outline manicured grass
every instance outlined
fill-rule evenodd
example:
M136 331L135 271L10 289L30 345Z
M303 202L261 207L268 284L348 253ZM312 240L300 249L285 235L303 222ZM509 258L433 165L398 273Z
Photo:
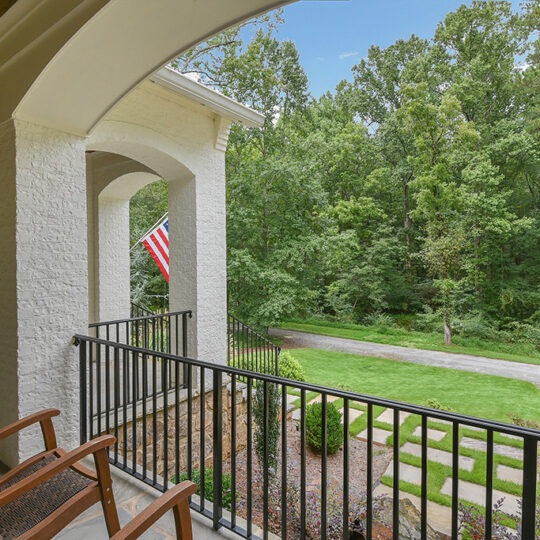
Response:
M477 339L454 336L455 345L445 347L442 334L411 331L402 328L378 327L368 327L358 325L316 321L312 320L306 321L293 320L285 322L281 325L282 328L350 339L414 348L489 357L524 363L540 365L540 352L531 344L514 344L486 342Z
M540 421L540 390L530 383L513 379L384 359L347 354L338 352L299 348L290 351L302 364L308 382L335 387L344 382L356 392L415 404L424 405L427 399L432 398L460 413L506 422L510 422L508 414L516 414L524 418Z

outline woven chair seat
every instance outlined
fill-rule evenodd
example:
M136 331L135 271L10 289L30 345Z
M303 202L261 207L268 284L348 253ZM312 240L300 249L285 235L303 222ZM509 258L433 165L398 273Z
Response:
M40 523L53 512L75 495L94 481L69 468L26 493L22 495L15 500L0 508L0 538L9 539L18 537ZM58 458L53 455L48 455L23 470L7 482L0 484L0 492L27 477Z

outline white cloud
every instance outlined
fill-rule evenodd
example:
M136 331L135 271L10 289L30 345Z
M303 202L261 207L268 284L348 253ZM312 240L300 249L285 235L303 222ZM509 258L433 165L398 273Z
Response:
M342 60L349 57L353 57L358 55L360 53L357 51L353 51L351 52L344 52L340 54L339 55L339 59Z
M315 58L317 59L317 60L321 62L325 61L325 58L321 56L319 56Z

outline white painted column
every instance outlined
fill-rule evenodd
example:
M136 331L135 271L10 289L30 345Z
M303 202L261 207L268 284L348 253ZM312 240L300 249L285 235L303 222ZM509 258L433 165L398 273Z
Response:
M78 351L71 343L72 335L87 332L88 309L86 188L85 183L85 141L81 137L20 121L8 121L0 126L0 185L2 190L0 201L0 292L0 426L47 407L58 407L62 415L54 420L59 442L64 448L73 448L78 444L79 404ZM0 443L0 459L10 466L43 449L41 434L37 427Z
M193 309L194 316L189 322L189 355L208 362L225 364L227 360L226 311L227 307L226 288L226 238L225 181L224 152L215 152L196 173L196 177L188 177L169 181L170 304L171 310Z
M129 200L111 198L100 196L98 200L98 296L99 300L98 315L98 321L105 321L129 318L130 314L130 263L129 240Z

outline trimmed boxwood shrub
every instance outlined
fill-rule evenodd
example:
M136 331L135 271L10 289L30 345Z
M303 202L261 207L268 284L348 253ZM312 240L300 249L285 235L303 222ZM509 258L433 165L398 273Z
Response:
M298 381L305 381L305 375L303 367L299 361L288 351L281 351L279 355L279 376L285 378Z
M322 403L313 403L306 408L306 433L308 443L313 450L320 453L322 449ZM327 403L327 455L335 453L341 446L343 442L343 427L341 423L341 414L337 408L333 403Z
M222 473L222 503L223 507L230 510L231 506L231 475L228 473ZM213 501L213 468L206 468L204 476L205 492L205 499L211 502ZM198 488L196 493L200 496L201 474L199 469L193 469L191 481L197 484ZM175 483L181 483L181 482L189 479L187 473L182 473L176 482L174 477L170 480Z

